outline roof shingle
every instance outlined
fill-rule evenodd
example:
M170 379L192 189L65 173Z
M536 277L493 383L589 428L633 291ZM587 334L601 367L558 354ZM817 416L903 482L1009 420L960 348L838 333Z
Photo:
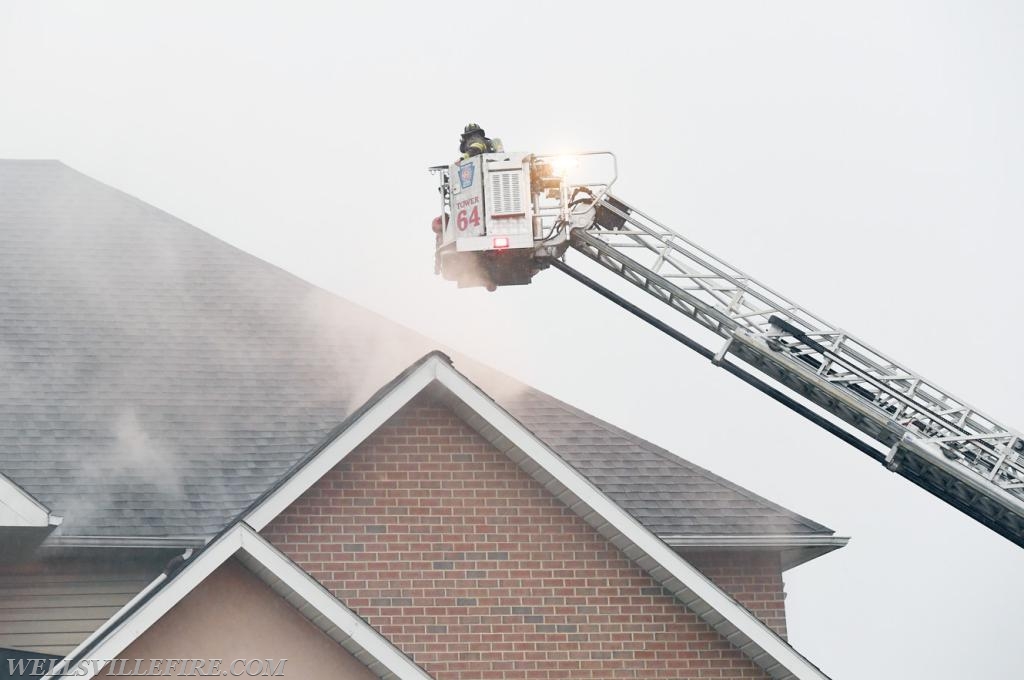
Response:
M327 435L374 390L437 343L257 259L157 209L53 161L0 161L0 376L0 470L65 518L62 536L208 536L215 533ZM503 406L604 491L658 535L832 534L831 530L768 501L639 438L525 385L491 392ZM485 388L508 379L456 357L456 364Z

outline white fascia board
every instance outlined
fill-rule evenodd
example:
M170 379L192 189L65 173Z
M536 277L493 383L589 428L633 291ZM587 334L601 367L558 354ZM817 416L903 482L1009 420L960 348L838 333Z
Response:
M44 548L129 548L185 549L202 547L210 540L211 536L165 536L151 537L129 536L56 535L51 534L42 546Z
M292 504L295 500L341 461L435 379L439 366L449 366L438 357L430 357L425 362L374 404L360 417L340 434L291 478L246 514L244 521L257 531L261 531L267 524Z
M9 527L40 528L46 528L60 525L61 518L51 515L49 509L27 492L3 474L0 474L0 526Z
M848 544L850 537L826 535L788 535L727 535L662 535L661 539L673 547L722 548L778 549L782 548L815 547L840 548Z
M844 547L849 543L849 537L820 535L660 535L661 539L674 549L687 552L723 550L732 551L775 551L780 557L780 565L783 572L804 564Z
M89 680L94 677L98 664L115 658L231 557L243 553L273 574L305 603L313 607L324 621L341 630L347 638L373 658L393 677L402 680L431 680L429 676L384 638L246 524L239 522L213 542L192 560L154 595L122 621L101 635L102 639L84 657L77 659L78 653L97 636L93 636L64 658L73 677ZM159 578L110 619L115 619L159 585L163 577ZM58 674L44 679L64 677Z

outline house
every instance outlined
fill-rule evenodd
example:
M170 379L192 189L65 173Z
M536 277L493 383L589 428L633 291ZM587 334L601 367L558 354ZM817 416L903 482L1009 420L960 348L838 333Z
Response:
M845 545L833 531L572 406L470 360L440 352L434 342L286 273L130 196L53 161L0 161L0 372L0 592L0 645L8 655L61 661L55 676L85 670L76 677L142 676L154 660L199 674L211 672L212 659L243 663L222 671L301 678L825 678L824 674L786 642L783 571Z

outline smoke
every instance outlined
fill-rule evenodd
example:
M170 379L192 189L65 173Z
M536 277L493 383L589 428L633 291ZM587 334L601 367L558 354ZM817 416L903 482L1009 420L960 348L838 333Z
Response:
M445 344L423 335L374 312L319 289L312 289L306 299L304 313L315 333L309 338L330 360L326 362L330 369L331 380L324 384L320 397L342 396L350 411L360 406L373 394L402 371L429 352L438 350L448 355L456 368L481 385L493 397L499 400L517 397L528 388L520 382L481 363ZM467 337L479 333L479 329L469 332L473 320L466 317Z
M486 389L511 399L525 388L514 380L476 364L435 341L280 270L154 208L55 163L0 163L0 264L6 273L0 308L0 368L5 376L4 407L0 409L0 467L65 519L61 534L191 535L215 532L231 515L241 510L382 386L430 350L444 350L471 379L486 378ZM472 318L465 318L466 336L481 335Z
M113 433L115 438L112 451L111 462L138 479L163 487L165 491L182 492L182 482L176 471L176 460L167 446L145 431L134 408L128 407L115 420Z

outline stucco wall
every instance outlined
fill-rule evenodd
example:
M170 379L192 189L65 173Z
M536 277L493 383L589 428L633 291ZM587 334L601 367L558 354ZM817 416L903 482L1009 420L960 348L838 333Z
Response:
M231 560L220 567L122 653L118 655L118 659L222 659L229 663L236 659L260 659L287 660L282 677L297 680L370 680L376 678L371 672L336 642L325 635L237 561ZM115 666L108 669L105 677L144 677L131 675L113 675L119 668ZM135 665L133 660L127 667L129 672Z

